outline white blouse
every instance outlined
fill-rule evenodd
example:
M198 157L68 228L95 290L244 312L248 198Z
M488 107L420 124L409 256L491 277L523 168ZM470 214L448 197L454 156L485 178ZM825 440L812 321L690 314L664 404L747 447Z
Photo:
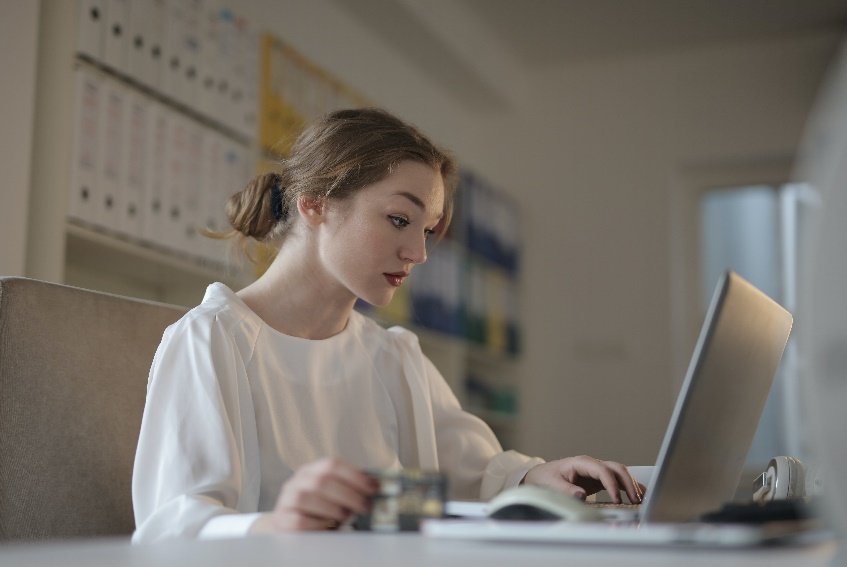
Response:
M160 540L171 537L222 537L244 535L261 512L273 510L282 484L300 467L323 457L338 457L364 469L412 467L446 472L451 499L488 499L505 488L517 485L531 467L544 461L512 451L504 452L486 423L462 410L450 387L422 351L414 334L397 326L387 330L354 310L343 332L324 340L309 340L285 335L266 325L234 292L221 283L210 284L202 303L166 330L150 370L147 396L133 474L133 500L136 523L135 542Z

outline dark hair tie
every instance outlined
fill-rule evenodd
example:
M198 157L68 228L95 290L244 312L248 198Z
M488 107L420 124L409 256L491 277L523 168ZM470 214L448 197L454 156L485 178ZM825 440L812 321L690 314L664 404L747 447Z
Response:
M285 211L283 201L283 189L279 177L276 177L275 183L271 190L271 203L273 215L277 222L285 220Z

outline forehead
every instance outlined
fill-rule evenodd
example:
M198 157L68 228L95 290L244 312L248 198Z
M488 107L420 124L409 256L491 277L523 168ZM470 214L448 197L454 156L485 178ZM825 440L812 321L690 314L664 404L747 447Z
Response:
M390 174L380 181L362 189L361 195L374 199L385 200L400 200L408 202L417 208L422 205L426 213L438 216L442 214L444 205L444 181L439 170L426 164L408 160L401 162L395 166Z

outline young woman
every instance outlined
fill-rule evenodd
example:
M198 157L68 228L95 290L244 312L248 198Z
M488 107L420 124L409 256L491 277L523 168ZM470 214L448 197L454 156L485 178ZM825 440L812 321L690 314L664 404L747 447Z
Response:
M150 541L173 537L209 537L292 530L317 530L335 527L353 514L366 511L375 486L362 469L416 468L440 470L448 475L451 498L485 499L522 482L553 486L580 498L605 487L616 500L621 489L635 502L641 497L624 466L583 456L550 462L502 449L491 430L479 419L463 411L440 373L422 353L415 334L398 327L386 330L352 308L358 298L377 306L387 304L416 266L427 260L427 239L444 234L451 218L455 163L418 131L382 110L367 109L333 112L304 132L277 173L258 176L226 206L235 231L242 236L278 244L278 253L266 273L237 293L220 283L210 284L202 303L166 330L152 365L133 478L133 497L137 528L134 541Z

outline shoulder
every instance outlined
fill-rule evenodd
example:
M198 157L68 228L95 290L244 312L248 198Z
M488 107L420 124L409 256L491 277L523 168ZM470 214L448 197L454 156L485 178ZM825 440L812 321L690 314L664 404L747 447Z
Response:
M384 327L366 315L354 310L349 323L355 325L362 344L373 354L379 356L387 356L402 363L412 359L418 359L423 356L417 335L413 332L401 326Z
M387 328L382 326L374 320L361 312L354 310L350 320L351 324L356 325L362 337L369 341L373 341L389 349L405 349L410 348L420 350L420 347L417 335L413 332L401 326L394 326Z
M202 302L190 310L180 319L166 329L162 343L177 343L197 346L204 345L212 346L213 341L225 338L235 341L239 350L251 350L260 329L260 324L256 317L226 285L218 283L208 286Z
M402 348L418 352L421 351L418 335L402 326L393 326L385 330L387 335Z

